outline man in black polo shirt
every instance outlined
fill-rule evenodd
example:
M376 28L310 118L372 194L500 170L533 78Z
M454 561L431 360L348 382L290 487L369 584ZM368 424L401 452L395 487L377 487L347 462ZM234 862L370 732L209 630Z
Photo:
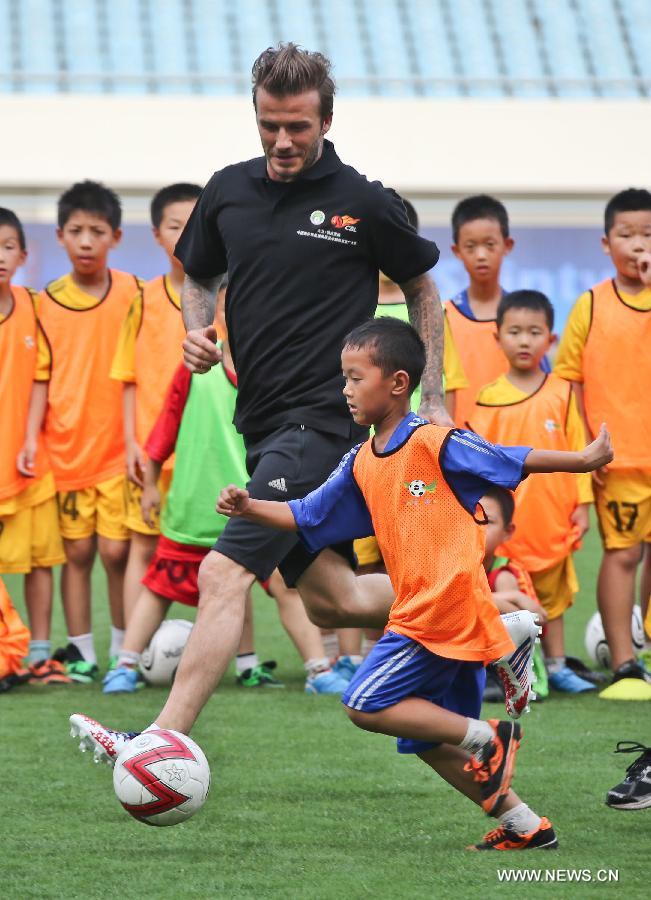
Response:
M341 162L325 135L331 126L334 89L325 57L287 45L265 51L253 66L253 100L265 156L230 166L214 174L205 189L175 250L187 273L181 302L188 335L184 344L185 364L195 373L205 372L221 360L212 323L217 291L224 272L228 271L226 318L239 387L235 423L246 440L250 493L257 498L283 500L301 497L323 482L349 449L367 434L353 423L344 400L340 356L344 335L376 312L379 269L403 288L411 317L428 349L428 362L422 381L422 414L441 424L451 424L442 400L441 373L443 319L437 291L427 273L439 259L437 245L420 237L409 223L400 197ZM386 575L354 576L352 545L340 545L312 557L292 533L270 531L242 519L231 519L198 573L201 598L197 621L187 645L170 696L155 725L187 733L235 653L242 629L245 594L255 578L267 579L277 565L289 586L296 585L314 622L325 627L384 626L393 594Z

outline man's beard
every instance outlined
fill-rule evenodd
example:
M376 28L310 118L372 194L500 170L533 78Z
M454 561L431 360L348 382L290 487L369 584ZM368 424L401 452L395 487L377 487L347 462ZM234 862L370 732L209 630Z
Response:
M286 175L274 168L274 172L279 176L282 181L292 181L299 177L304 171L308 169L317 162L321 155L323 142L322 136L319 136L315 143L309 147L306 154L302 165L298 171ZM271 159L277 159L280 157L271 157Z

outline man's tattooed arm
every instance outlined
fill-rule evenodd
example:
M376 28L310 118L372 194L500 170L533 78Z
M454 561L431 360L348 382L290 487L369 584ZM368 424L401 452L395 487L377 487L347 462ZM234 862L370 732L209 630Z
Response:
M185 275L181 300L183 320L186 328L187 334L183 343L184 363L191 372L202 374L208 371L221 360L221 349L216 345L217 332L213 324L215 316L217 294L223 275L208 279L198 279Z
M181 303L183 319L187 331L205 328L212 325L214 320L217 294L222 281L223 275L207 279L197 279L185 274L182 292Z
M443 313L438 291L434 282L427 274L422 274L400 285L406 300L411 324L415 327L424 342L426 350L426 363L421 382L421 405L419 411L420 415L440 425L451 425L452 421L445 407L442 384L442 372L444 329Z

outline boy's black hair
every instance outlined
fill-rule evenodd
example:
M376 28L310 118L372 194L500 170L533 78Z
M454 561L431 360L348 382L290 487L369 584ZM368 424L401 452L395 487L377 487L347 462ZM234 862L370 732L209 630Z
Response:
M467 223L479 219L492 219L498 222L503 238L509 238L509 222L507 210L503 204L494 197L484 194L466 197L458 203L452 214L452 227L454 244L458 243L459 233L462 226Z
M409 394L411 395L419 384L426 363L425 347L418 333L410 324L393 317L381 317L376 319L371 319L351 331L344 340L344 348L367 350L372 363L381 369L383 376L387 377L399 370L407 371L409 378Z
M57 209L58 215L58 227L63 228L73 213L77 211L82 211L93 214L105 220L114 232L120 228L122 211L120 199L115 192L101 183L90 180L86 180L74 184L59 197Z
M7 208L0 207L0 226L7 226L13 228L16 232L20 248L24 253L26 250L26 240L23 226L18 217L13 211Z
M514 515L515 505L514 497L511 491L499 485L490 484L484 492L482 496L491 498L499 505L502 518L504 525L508 526L512 523Z
M617 213L624 212L651 211L651 192L645 189L629 188L613 196L608 202L605 209L605 232L607 236L613 225Z
M535 290L524 289L505 294L500 301L497 311L496 318L497 327L500 328L503 323L504 317L507 311L513 309L526 309L543 312L545 316L550 332L553 331L554 323L554 309L550 301L544 293Z
M202 192L201 186L193 183L175 183L162 188L153 196L150 206L150 212L152 224L154 228L159 228L166 207L172 203L195 200L199 197Z

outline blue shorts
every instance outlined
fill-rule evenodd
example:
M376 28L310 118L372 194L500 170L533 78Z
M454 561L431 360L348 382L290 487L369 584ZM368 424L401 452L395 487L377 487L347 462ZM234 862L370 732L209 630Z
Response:
M449 659L434 654L416 641L389 630L375 645L355 674L342 697L342 702L352 709L373 713L394 705L410 697L422 698L453 712L472 718L479 718L486 677L484 663ZM398 738L397 747L399 753L418 753L437 747L438 743Z

